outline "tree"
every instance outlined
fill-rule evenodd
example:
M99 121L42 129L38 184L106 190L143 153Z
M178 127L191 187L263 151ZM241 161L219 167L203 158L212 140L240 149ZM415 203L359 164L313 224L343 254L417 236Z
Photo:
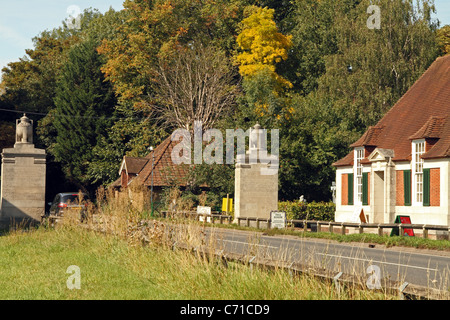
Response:
M229 112L234 103L237 86L233 84L234 80L233 69L226 55L221 49L211 46L202 46L198 41L194 41L187 47L179 47L177 57L173 60L168 62L163 59L159 59L158 69L156 77L155 94L156 103L152 107L156 116L166 128L174 129L184 128L192 132L194 121L201 121L203 129L212 128L220 118Z
M351 1L346 2L333 0L304 0L302 1L294 1L291 7L290 13L279 23L285 26L285 31L292 35L292 46L289 52L289 59L281 62L278 66L279 72L293 84L293 91L305 95L317 89L318 79L326 72L325 63L326 57L330 55L338 52L336 31L335 24L335 16L337 11L344 13L351 11Z
M156 147L167 136L167 132L153 124L149 118L139 118L140 113L135 113L135 116L130 115L117 119L112 127L107 129L104 136L101 137L92 151L92 158L89 164L87 175L92 183L107 185L115 181L118 177L119 168L124 155L134 157L139 157L146 156L149 152L149 146ZM116 110L117 115L125 115Z
M119 28L116 37L110 40L104 40L98 51L108 59L102 69L107 79L113 83L115 92L120 102L125 101L132 102L132 107L137 110L150 110L154 102L156 80L159 70L159 60L173 61L177 58L179 48L187 48L192 41L196 41L196 46L213 46L224 50L228 56L233 49L236 27L242 15L243 7L240 0L209 0L205 1L179 0L171 1L159 0L155 1L133 0L125 0L124 5L127 16L124 22Z
M438 30L437 33L437 39L440 50L440 55L445 55L450 54L450 25L446 25Z
M69 58L62 71L62 75L57 84L55 100L55 108L53 125L56 132L55 143L50 149L56 160L61 163L67 179L77 184L84 190L89 180L87 173L88 167L92 157L92 149L112 124L111 118L114 114L114 108L116 101L110 84L104 81L104 77L100 69L102 63L100 57L96 51L97 43L91 39L74 47L69 53Z
M0 150L2 150L5 148L12 148L15 142L15 128L13 123L11 123L0 121Z
M281 140L280 145L280 197L288 199L297 198L303 194L309 200L328 200L332 197L329 189L334 178L332 163L346 155L349 151L348 146L364 133L368 126L373 125L391 108L435 59L437 55L435 34L436 26L429 17L432 10L431 1L421 1L421 11L412 6L412 1L397 1L383 0L378 2L382 11L381 29L367 29L367 9L371 1L336 1L331 8L333 13L329 31L324 30L324 39L331 39L337 48L328 54L324 52L324 70L310 73L301 83L316 83L310 89L294 94L291 105L294 109L293 116L280 133ZM320 15L329 16L329 11L320 11ZM308 67L300 70L313 70Z
M324 96L333 97L334 101L333 107L342 114L342 119L362 134L368 126L375 124L400 98L437 57L437 48L435 36L436 26L430 18L433 9L431 0L420 0L420 10L415 7L412 0L406 1L379 0L381 14L381 29L368 29L367 24L367 7L372 3L368 0L359 2L352 11L348 13L337 10L335 16L335 25L337 40L338 52L325 57L326 71L318 81L318 92Z
M211 126L221 115L219 111L227 109L230 105L234 89L229 80L234 71L227 61L234 49L237 24L241 19L243 9L242 0L215 0L199 1L183 0L169 1L159 0L155 1L127 0L124 5L123 23L119 24L114 37L104 39L97 51L107 59L102 69L106 78L113 84L118 101L116 112L122 119L116 122L108 132L108 137L104 138L94 150L95 156L89 170L91 177L109 182L115 180L118 168L111 163L120 164L123 155L143 156L148 152L147 147L156 144L167 132L176 127L186 127L190 121L201 120ZM188 106L195 107L190 111L184 110L183 121L168 123L175 118L175 112ZM207 76L207 81L189 81L186 77L177 82L182 74L194 77ZM189 100L188 96L179 90L182 83L187 86L192 85L188 91L197 97ZM205 61L196 59L183 64L190 55L193 59L197 53L203 57ZM199 92L207 93L211 100L197 99ZM213 49L212 54L208 55L201 48ZM218 68L214 71L206 62L211 63ZM231 70L225 70L225 66L229 66Z
M241 22L241 31L237 38L237 43L242 51L235 57L239 66L239 71L242 76L251 78L261 72L264 72L274 78L281 87L292 87L291 83L276 73L275 68L275 64L287 59L287 52L291 45L291 36L286 36L280 33L273 19L274 10L252 6L245 11L250 15Z
M291 36L286 36L280 33L273 17L274 13L273 9L251 6L246 9L247 17L240 23L240 32L236 40L239 48L236 58L243 81L242 85L245 93L244 98L240 107L244 115L253 121L257 121L266 128L281 124L288 117L292 111L289 107L289 99L286 94L293 84L277 73L276 65L282 61L288 59L288 51L291 46Z

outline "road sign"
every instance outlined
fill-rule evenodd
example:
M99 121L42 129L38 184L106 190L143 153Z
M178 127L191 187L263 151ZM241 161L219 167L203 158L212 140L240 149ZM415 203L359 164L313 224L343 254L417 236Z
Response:
M207 216L207 222L210 223L211 221L211 207L203 206L197 206L197 212L198 214L202 214L199 217L199 221L203 222L204 221L204 217L202 215L208 215Z
M222 207L222 211L227 213L227 214L233 211L233 199L231 198L223 198Z
M411 224L411 220L409 216L396 216L394 223ZM413 229L409 228L403 228L403 236L415 236L414 231ZM390 235L392 236L395 235L399 235L399 228L393 228Z
M271 211L271 228L278 228L282 229L285 228L286 224L286 212L282 211Z

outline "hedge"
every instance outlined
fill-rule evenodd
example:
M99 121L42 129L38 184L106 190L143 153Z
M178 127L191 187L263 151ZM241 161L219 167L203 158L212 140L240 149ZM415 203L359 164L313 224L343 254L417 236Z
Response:
M309 203L297 201L280 201L278 204L278 210L286 212L286 217L288 220L292 219L305 220L328 221L334 221L335 213L336 208L334 202L313 202Z

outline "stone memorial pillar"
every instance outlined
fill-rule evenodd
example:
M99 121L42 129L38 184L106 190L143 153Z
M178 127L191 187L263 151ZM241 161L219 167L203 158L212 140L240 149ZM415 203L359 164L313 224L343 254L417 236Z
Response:
M257 218L270 219L270 214L272 210L278 210L278 156L267 155L267 143L263 143L265 138L265 130L262 130L260 125L256 124L250 131L249 137L250 143L250 147L246 154L237 159L235 173L235 218L234 222L238 222L238 218Z
M40 220L41 215L45 213L46 154L44 149L38 149L34 147L33 140L33 122L25 115L16 121L16 141L13 148L4 148L2 154L1 190L0 199L0 225L5 228L13 223L20 223L25 220L28 222L35 222Z

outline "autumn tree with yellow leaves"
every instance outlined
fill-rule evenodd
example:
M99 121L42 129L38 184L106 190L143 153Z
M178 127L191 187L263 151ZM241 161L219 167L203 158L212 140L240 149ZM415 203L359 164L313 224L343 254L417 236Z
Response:
M236 40L240 50L236 57L236 61L239 66L239 71L244 80L243 84L249 105L254 107L255 116L260 118L259 121L264 123L264 116L274 116L279 120L288 115L293 111L287 105L285 98L285 91L292 87L292 83L280 75L276 71L276 64L288 58L288 50L292 45L291 36L280 33L274 19L274 9L251 6L246 8L245 13L247 17L243 19L240 25L241 30Z
M288 57L288 50L292 45L292 36L286 36L279 32L273 17L274 13L273 9L254 7L249 7L248 12L251 12L250 16L244 19L241 24L242 31L237 38L237 42L242 52L237 55L236 59L239 64L239 68L240 74L244 77L252 77L260 72L269 71L273 78L283 87L292 87L291 83L276 73L276 69L275 64L287 59Z

